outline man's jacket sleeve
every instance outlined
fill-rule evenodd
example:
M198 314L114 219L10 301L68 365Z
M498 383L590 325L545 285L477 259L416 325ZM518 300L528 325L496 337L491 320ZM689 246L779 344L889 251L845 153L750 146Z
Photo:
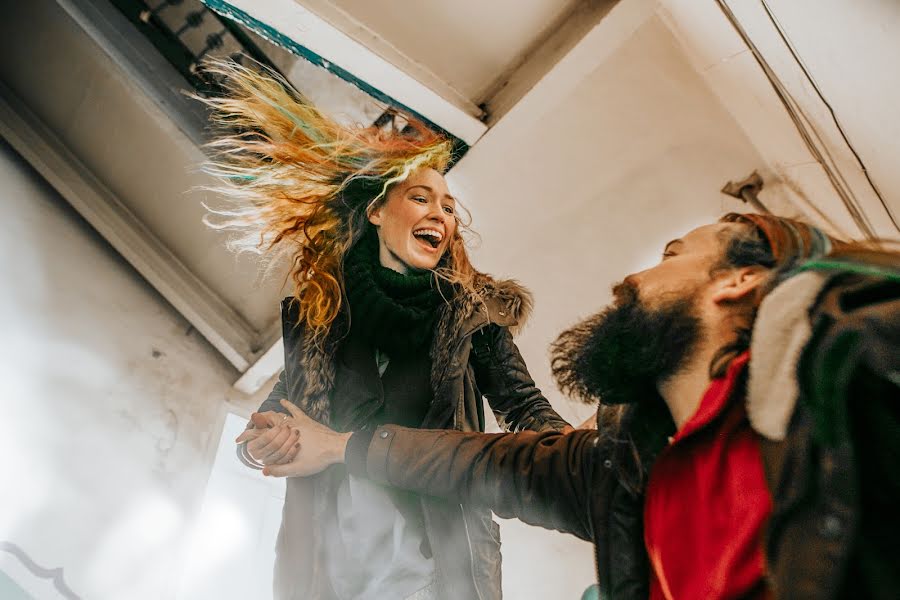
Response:
M595 467L600 461L597 431L577 431L564 435L556 432L507 434L489 434L436 430L420 430L384 425L374 431L354 433L348 444L346 458L350 473L421 494L440 497L461 503L489 507L500 517L509 518L515 517L529 524L570 533L589 541L593 536L590 507Z

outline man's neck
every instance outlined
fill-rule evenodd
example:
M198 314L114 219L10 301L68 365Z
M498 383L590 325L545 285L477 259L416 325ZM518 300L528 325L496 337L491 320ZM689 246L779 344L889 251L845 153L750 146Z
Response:
M718 346L707 345L698 349L685 363L680 370L666 380L658 384L658 389L669 409L678 430L694 415L704 394L710 383L709 366L713 356L717 350Z

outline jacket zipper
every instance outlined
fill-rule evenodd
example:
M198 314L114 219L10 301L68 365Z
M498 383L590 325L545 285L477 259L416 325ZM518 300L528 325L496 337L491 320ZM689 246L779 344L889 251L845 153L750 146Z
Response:
M465 530L470 557L470 571L473 587L479 600L484 599L478 584L475 572L475 560L472 541L467 517L465 508L461 503L459 506L461 513ZM457 356L460 349L465 339L472 336L476 332L483 328L486 325L482 325L473 329L461 338L456 347L453 356ZM453 425L455 430L458 430L460 417L460 413L462 409L462 401L457 405L457 409L454 413L454 421Z

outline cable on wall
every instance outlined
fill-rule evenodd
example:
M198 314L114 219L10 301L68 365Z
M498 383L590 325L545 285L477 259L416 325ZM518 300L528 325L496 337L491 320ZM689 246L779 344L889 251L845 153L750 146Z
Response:
M836 114L834 108L825 97L820 87L799 55L795 47L788 38L784 29L771 10L766 0L760 0L766 14L794 59L822 102L828 110L837 129L848 148L855 158L865 177L895 228L900 232L900 226L891 209L884 199L879 189L873 180L861 157L851 142Z
M822 167L854 222L866 238L872 239L876 237L870 224L860 208L854 194L838 168L834 165L834 161L809 119L803 112L799 105L781 81L743 28L730 8L724 0L716 0L717 4L732 26L749 48L757 62L763 70L796 127L809 151ZM813 137L817 138L823 149L813 141ZM829 224L836 229L834 223L829 220Z

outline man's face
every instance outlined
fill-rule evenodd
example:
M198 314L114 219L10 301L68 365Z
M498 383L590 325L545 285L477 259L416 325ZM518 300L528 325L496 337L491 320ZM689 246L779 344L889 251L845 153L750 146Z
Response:
M680 238L671 241L663 249L661 261L653 267L626 277L625 282L636 287L640 299L647 307L651 308L694 292L710 281L710 271L722 261L725 244L726 232L739 226L729 223L717 223L696 228Z
M562 390L588 401L600 400L608 404L628 403L658 397L657 385L677 372L694 350L704 331L702 315L711 271L721 260L724 244L720 235L727 223L700 227L666 245L660 264L628 277L614 288L615 303L560 335L552 348L553 372Z

